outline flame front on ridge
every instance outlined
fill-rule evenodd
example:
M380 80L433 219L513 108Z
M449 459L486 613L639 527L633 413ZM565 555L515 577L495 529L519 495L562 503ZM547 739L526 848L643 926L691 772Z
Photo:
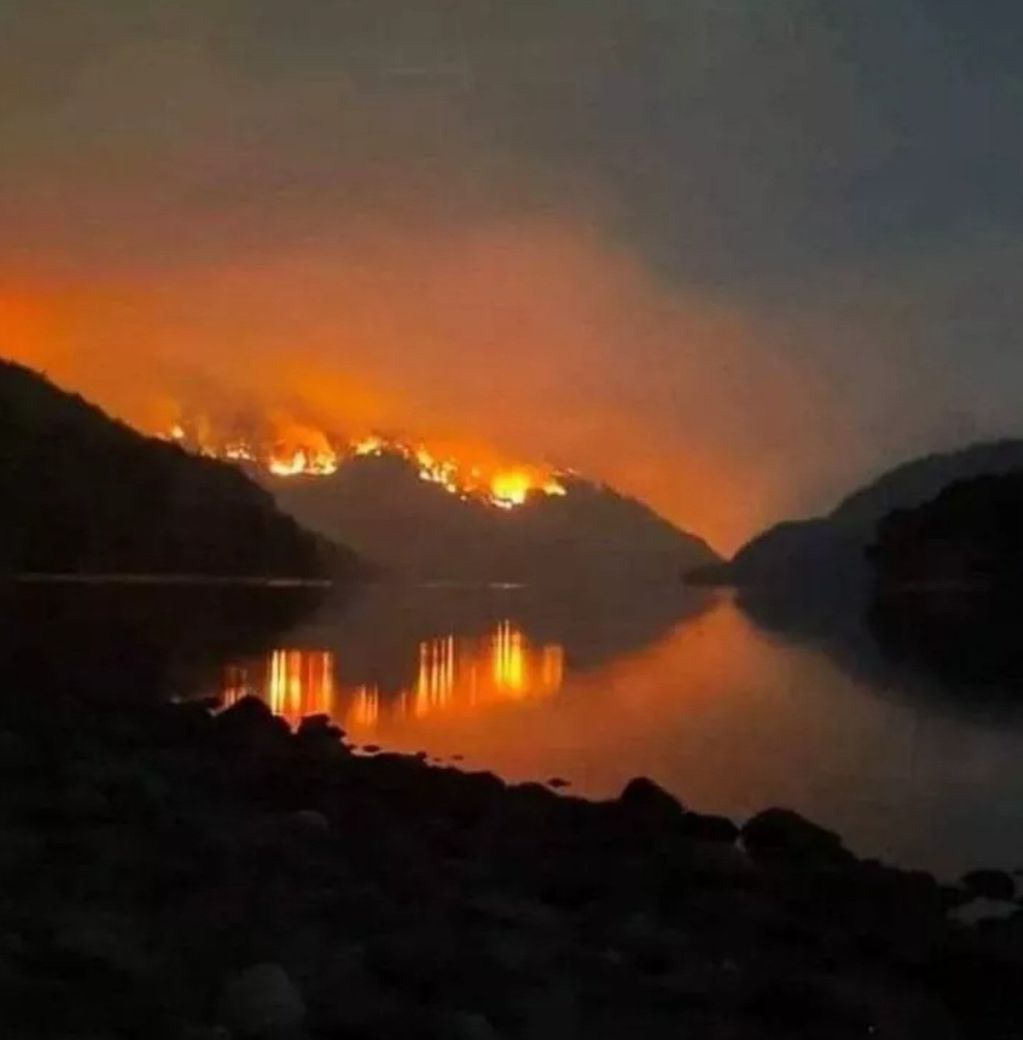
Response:
M262 438L214 435L209 421L203 420L190 423L180 420L161 436L201 455L259 467L278 477L319 477L333 475L345 460L390 454L402 458L414 466L420 479L440 486L453 495L486 503L508 511L525 504L531 495L562 496L566 491L557 471L550 467L520 464L487 466L467 463L422 444L372 433L343 440L332 439L317 428L304 424L283 421L275 423L272 433Z

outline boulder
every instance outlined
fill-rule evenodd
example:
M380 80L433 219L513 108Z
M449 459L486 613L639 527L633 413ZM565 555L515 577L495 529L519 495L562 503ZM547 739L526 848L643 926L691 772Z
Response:
M106 818L111 815L111 807L109 798L99 788L83 782L74 784L63 791L60 801L60 808L63 815L70 820L94 820Z
M215 717L214 732L218 740L228 745L250 749L260 749L279 742L290 735L287 723L274 715L268 705L257 697L247 695Z
M1016 894L1016 885L1014 880L1007 872L991 869L978 869L965 873L961 879L962 885L973 895L993 900L1013 901Z
M335 738L341 738L345 732L339 727L335 725L329 715L321 713L303 717L300 721L296 732L299 737L321 734L327 734Z
M378 978L389 984L419 987L435 985L446 973L456 953L456 949L451 937L442 929L425 925L418 927L412 926L374 937L367 948L367 964Z
M31 763L34 756L34 749L30 741L18 733L7 730L0 730L0 773L16 773L28 767Z
M741 829L741 838L748 851L756 858L777 858L807 862L820 862L829 863L852 860L852 856L844 847L838 835L809 821L794 811L780 808L771 808L755 815Z
M275 963L265 963L248 967L228 977L223 986L218 1007L218 1020L235 1034L244 1037L261 1037L296 1029L302 1025L306 1009L302 997L283 968Z
M740 832L739 828L731 819L718 815L689 812L684 817L684 829L687 836L699 841L733 843L738 839Z
M63 915L55 924L53 934L53 945L55 949L74 958L92 962L133 977L145 975L151 965L141 924L133 918L112 912L93 910L89 911L72 911Z
M668 823L681 823L686 811L680 802L653 781L645 777L636 777L629 781L619 797L617 804L629 818L657 824Z
M306 809L294 812L290 818L291 827L300 834L315 835L323 835L330 832L330 823L324 814L316 810Z
M499 1040L498 1035L486 1017L476 1012L459 1011L447 1016L445 1035L452 1040Z

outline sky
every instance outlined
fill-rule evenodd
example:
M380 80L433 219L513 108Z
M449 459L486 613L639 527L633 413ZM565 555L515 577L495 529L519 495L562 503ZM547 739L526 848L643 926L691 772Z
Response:
M765 524L823 508L892 462L983 437L1021 434L1023 279L1023 6L1008 0L362 0L0 0L0 353L27 361L144 428L181 405L223 413L277 411L342 430L376 426L492 447L511 457L568 465L638 496L727 553Z

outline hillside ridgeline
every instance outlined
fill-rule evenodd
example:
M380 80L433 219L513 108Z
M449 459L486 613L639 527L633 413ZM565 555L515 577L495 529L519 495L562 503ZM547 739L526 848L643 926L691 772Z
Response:
M686 570L720 561L704 540L678 529L639 502L580 478L564 478L565 496L531 495L524 505L507 511L481 501L452 495L439 485L421 480L414 465L399 456L385 455L348 460L332 477L264 478L282 506L308 527L352 547L364 557L398 575L420 580L493 581L580 585L673 579Z
M0 573L137 574L310 578L357 573L356 556L307 531L278 508L271 496L232 465L187 454L175 445L142 436L79 397L60 390L42 376L16 364L0 360L0 500Z
M928 455L893 468L874 481L843 499L831 512L823 516L778 524L751 539L727 564L697 569L691 576L693 581L753 587L820 587L858 589L872 580L866 561L866 548L873 543L878 525L890 512L914 508L932 499L951 483L988 474L1001 474L1023 467L1023 440L1002 440L977 444L958 451Z

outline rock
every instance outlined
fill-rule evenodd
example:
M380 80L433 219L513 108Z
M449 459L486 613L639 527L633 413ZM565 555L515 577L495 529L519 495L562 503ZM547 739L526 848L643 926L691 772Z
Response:
M1020 908L1014 903L999 899L997 900L979 896L962 905L956 907L949 912L949 917L965 925L972 925L979 922L1003 919L1013 916Z
M990 869L979 869L968 872L962 876L961 881L962 885L976 896L984 897L988 899L1010 901L1014 899L1016 894L1016 885L1014 880L1007 872Z
M291 737L286 721L275 716L267 704L255 696L247 695L215 717L214 722L214 733L219 740L235 747L262 749L272 744L282 743Z
M686 810L680 802L658 785L646 777L638 777L629 781L619 797L616 806L629 822L647 827L673 827L681 824L686 814Z
M149 966L149 959L138 923L133 919L117 914L97 912L71 912L56 924L53 936L53 945L57 950L81 959L98 963L132 976L144 975Z
M522 1030L520 1034L524 1040L575 1040L581 1035L579 1002L574 992L566 985L565 980L561 979L539 989L528 991L519 998L517 1012L522 1021ZM642 1034L637 1032L637 1040L641 1040ZM601 1035L610 1035L606 1031Z
M329 715L322 713L303 717L300 721L296 732L297 736L302 737L312 735L326 734L336 739L343 737L344 731L333 723Z
M725 817L716 815L687 812L683 821L685 834L695 840L732 843L738 839L740 832L739 827L731 820Z
M218 1007L218 1020L233 1032L244 1037L260 1037L298 1028L305 1018L305 1007L303 999L282 967L271 962L249 967L230 976L224 984Z
M434 985L447 972L456 952L449 936L442 931L424 926L406 928L375 937L367 947L367 961L370 968L379 978L388 983L417 987Z
M397 993L385 987L366 970L365 951L361 945L349 944L330 950L324 958L318 958L309 979L310 1014L319 1024L343 1031L342 1035L367 1036L388 1035L387 1029L401 1014L396 1015Z
M173 1036L173 1040L232 1040L232 1034L226 1027L215 1025L209 1025L188 1023L177 1029Z
M696 879L706 885L738 886L753 880L757 874L757 868L746 852L733 844L713 839L699 839L690 842L686 850L686 862Z
M32 744L22 735L6 730L0 730L0 773L16 772L26 767L31 761L33 754Z
M216 716L218 728L224 729L232 727L245 728L264 727L273 721L274 716L272 711L265 701L252 695L246 695Z
M337 995L333 1005L322 1014L323 1020L336 1030L341 1030L340 1036L364 1037L370 1038L391 1036L394 1031L392 1026L403 1018L395 1006L394 992L383 987L374 980L370 979L359 985L357 989Z
M446 1017L444 1036L453 1040L499 1040L499 1036L485 1016L476 1012L458 1011Z
M685 950L685 942L680 934L665 926L658 920L643 912L636 912L629 916L614 930L612 938L616 947L633 967L645 973L662 974L680 959Z
M470 913L484 919L527 930L546 931L556 930L562 926L563 918L561 914L547 904L520 896L495 891L480 893L467 900L464 906Z
M29 951L29 946L24 936L14 931L2 931L0 935L0 962L11 960L18 960L26 956Z
M66 816L72 819L100 819L109 817L111 813L110 801L102 791L87 783L78 783L65 790L61 799L61 809Z
M41 859L47 853L47 845L45 836L38 827L14 828L6 827L0 842L0 870L6 870L15 867L25 868Z
M571 786L570 781L560 777L554 777L547 780L547 786L554 789L562 789Z
M867 1008L851 1000L843 993L823 980L794 977L767 979L755 987L746 1002L744 1009L748 1015L779 1035L820 1036L849 1035L869 1036L876 1032L873 1017Z
M311 834L326 834L330 832L330 824L326 816L319 811L306 809L293 813L290 819L295 828L303 832Z
M377 754L382 750L380 746L375 744L367 744L362 747L362 751L368 754Z
M845 848L837 835L807 820L794 811L778 808L771 808L754 816L745 824L740 833L744 845L755 858L778 858L808 862L830 862L851 860L852 856Z

